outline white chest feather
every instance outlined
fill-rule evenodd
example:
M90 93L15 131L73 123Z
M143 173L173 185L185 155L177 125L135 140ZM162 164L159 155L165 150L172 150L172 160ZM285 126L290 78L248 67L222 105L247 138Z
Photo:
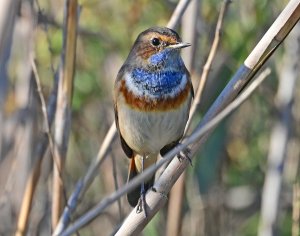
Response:
M119 106L118 112L120 132L126 142L133 150L142 155L158 153L164 146L179 139L182 135L188 118L189 106L190 102L188 98L181 106L176 109L167 111L160 111L146 112L133 109L127 105Z

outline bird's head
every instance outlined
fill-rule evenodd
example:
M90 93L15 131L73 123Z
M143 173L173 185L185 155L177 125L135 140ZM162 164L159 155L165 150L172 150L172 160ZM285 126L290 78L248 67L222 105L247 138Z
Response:
M168 28L164 27L152 27L141 33L137 38L134 44L127 60L127 63L134 64L137 66L148 67L153 67L157 68L159 67L177 64L182 62L181 58L179 53L180 49L190 46L189 42L184 44L178 34L174 31Z

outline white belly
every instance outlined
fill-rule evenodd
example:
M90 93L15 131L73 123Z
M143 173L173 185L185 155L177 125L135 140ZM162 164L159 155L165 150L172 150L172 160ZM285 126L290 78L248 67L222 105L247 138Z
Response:
M159 112L155 111L151 112L144 112L133 109L127 105L119 106L118 112L119 126L122 136L126 142L133 150L142 155L145 155L157 153L166 145L179 139L182 135L188 118L189 106L189 98L188 100L176 110L171 110L167 112Z

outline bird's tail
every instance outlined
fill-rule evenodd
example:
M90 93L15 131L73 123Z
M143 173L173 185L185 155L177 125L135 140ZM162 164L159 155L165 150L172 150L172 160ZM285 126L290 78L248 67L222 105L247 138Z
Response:
M141 166L139 162L140 162L140 159L136 156L132 158L131 157L129 167L128 174L127 183L137 175L142 172ZM127 194L127 198L129 203L132 207L135 207L137 204L140 198L141 194L141 185L139 185L133 190ZM148 180L147 179L144 183L145 191L146 193L148 189L152 187L154 183L155 175L154 175ZM155 157L147 158L149 160L145 160L146 166L145 164L144 169L148 167L151 164L155 163L156 159L156 155Z

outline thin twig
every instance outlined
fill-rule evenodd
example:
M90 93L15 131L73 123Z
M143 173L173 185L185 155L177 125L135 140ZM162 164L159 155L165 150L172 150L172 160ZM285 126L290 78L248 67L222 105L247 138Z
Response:
M20 195L20 202L23 201L23 190L28 191L22 187L25 185L28 174L31 170L31 164L27 164L33 159L34 153L33 138L36 133L36 106L35 99L31 99L33 95L32 70L30 58L33 53L34 24L33 15L34 15L32 5L23 3L25 4L20 5L20 16L14 27L15 27L15 32L19 35L18 39L15 38L17 44L22 42L22 51L20 55L20 59L18 69L18 80L15 86L16 91L15 94L16 101L20 111L23 110L22 118L23 122L18 121L14 135L15 139L14 144L15 153L14 158L14 169L17 173L14 174L15 181L22 185L21 192L19 193L12 189L14 195ZM28 221L28 215L23 215L24 205L22 205L20 210L21 210L19 219L16 231L15 230L16 235L25 235L27 226L26 222ZM18 224L23 221L23 225ZM29 204L24 207L29 207Z
M191 0L180 0L175 9L167 25L167 27L173 29L177 26L183 15L190 1Z
M229 5L230 2L231 4L231 0L223 0L218 19L215 31L214 39L206 62L203 68L203 71L200 78L196 94L190 110L189 120L188 121L185 130L186 133L190 127L191 121L197 109L200 104L203 91L204 88L212 65L212 63L215 57L219 43L222 29L223 21Z
M46 150L48 146L49 140L51 140L51 135L47 132L49 131L54 119L56 109L56 105L58 84L58 78L57 73L54 77L54 85L50 96L48 100L48 107L43 108L41 109L47 112L44 121L46 128L46 132L42 134L40 139L35 147L33 160L35 160L34 166L29 175L27 179L26 185L24 193L22 200L21 209L19 214L18 223L18 228L17 226L18 231L25 235L26 231L26 227L28 224L28 220L31 209L32 203L33 198L40 175L40 170L43 158ZM39 80L38 74L36 68L32 68L35 77L35 81ZM37 84L38 89L39 97L44 99L41 89L41 86ZM51 148L50 146L50 150L53 154L53 143ZM41 104L46 103L41 101ZM31 62L34 63L34 61Z
M113 123L109 129L105 137L96 157L89 167L89 168L85 176L77 182L76 186L73 192L69 198L67 206L66 206L54 232L53 235L59 235L69 225L70 221L71 215L75 210L78 204L84 195L86 191L93 181L98 174L98 170L100 166L103 162L107 156L110 149L111 144L116 137L117 133L115 123Z
M112 171L114 183L115 189L116 192L119 188L117 175L117 171L116 164L115 156L112 152L111 156L112 164ZM122 215L121 201L122 200L118 199L117 204L118 205L119 219L120 220L119 223L122 221L122 217L123 213Z
M171 189L168 204L168 212L166 230L166 236L177 236L181 235L180 233L182 222L182 210L185 197L185 190L184 192L186 176L186 171L184 171Z
M223 109L227 104L231 102L250 81L257 72L266 62L281 44L299 20L300 16L300 0L291 0L283 10L265 34L245 60L243 65L241 65L232 78L206 113L201 122L195 129L200 129L207 121L211 119ZM201 141L196 144L200 146L206 141L206 137L203 137Z
M54 144L52 136L50 130L50 123L48 118L48 114L45 100L44 96L42 92L42 89L39 76L37 70L36 65L34 61L33 57L31 57L31 64L35 79L37 87L37 91L41 102L41 106L44 119L45 127L45 131L47 135L50 149L51 156L53 157L54 155Z
M65 11L65 24L63 36L64 40L63 44L62 63L60 74L59 86L58 91L57 108L55 120L55 141L53 175L53 188L52 211L52 227L55 228L59 220L62 208L63 195L67 203L67 199L64 193L63 183L61 177L64 167L65 160L67 152L69 133L70 133L71 113L71 106L73 91L73 86L75 66L76 46L78 15L78 7L77 0L66 0Z
M42 158L39 156L37 156L37 159L34 165L34 167L31 171L27 179L26 186L22 200L21 210L20 210L16 235L24 235L26 232L26 227L28 223L28 219L31 208L33 197L35 191L35 187L38 181L40 174L40 169ZM41 103L42 108L42 112L44 117L45 132L47 136L52 157L54 156L54 146L52 137L50 131L50 123L48 119L48 114L44 97L42 91L40 80L34 60L32 55L31 58L31 65L34 76L35 82L36 82L37 90ZM37 145L40 146L40 143ZM41 149L36 149L39 150Z
M195 142L214 127L247 99L251 94L264 79L270 74L270 70L266 69L247 89L233 102L221 112L214 118L207 123L203 128L192 134L192 135L185 139L183 143L178 145L164 156L160 161L144 170L144 172L136 177L126 185L121 187L118 191L105 198L91 210L74 222L73 221L73 225L68 228L59 235L61 236L66 236L71 234L89 222L102 212L106 208L122 196L128 192L132 190L150 176L158 169L164 164L168 162L174 158L174 156L184 149L189 145ZM170 188L164 188L164 190L156 193L165 197ZM151 216L153 216L153 209L149 209L148 214L146 221L151 220ZM158 190L157 186L163 177L163 173L162 175L157 181L153 187ZM123 224L118 232L123 232L124 228L129 225L124 226ZM146 196L147 204L149 199L148 195L154 192L150 191ZM136 209L133 209L132 214L136 214ZM127 219L131 217L130 214Z

